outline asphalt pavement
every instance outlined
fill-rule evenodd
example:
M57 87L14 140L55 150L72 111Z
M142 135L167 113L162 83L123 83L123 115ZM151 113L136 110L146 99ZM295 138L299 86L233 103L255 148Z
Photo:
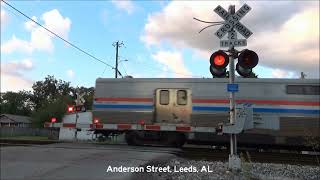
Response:
M62 144L57 144L22 146L7 146L1 147L1 174L0 179L55 179L108 179L112 180L123 179L132 179L132 177L137 177L136 172L132 173L128 172L111 172L109 167L121 169L121 167L143 167L147 164L151 164L160 160L165 160L175 157L170 152L175 150L173 149L166 149L163 151L158 151L159 148L131 147L123 145L121 146L116 146L88 144L77 144L71 143Z

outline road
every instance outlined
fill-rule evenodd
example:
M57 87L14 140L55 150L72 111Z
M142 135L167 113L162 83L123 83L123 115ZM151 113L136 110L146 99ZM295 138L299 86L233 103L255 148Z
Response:
M1 179L110 179L114 180L119 179L132 179L132 173L110 172L106 172L109 165L112 167L118 167L122 166L129 167L139 167L160 160L170 159L175 156L169 152L177 150L175 149L168 149L156 150L160 148L146 147L139 147L99 145L93 144L66 144L35 145L29 146L9 146L1 147Z

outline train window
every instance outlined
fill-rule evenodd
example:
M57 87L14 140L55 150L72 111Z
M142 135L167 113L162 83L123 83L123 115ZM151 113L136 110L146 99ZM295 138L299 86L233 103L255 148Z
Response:
M160 104L163 105L168 105L169 103L169 91L167 90L161 90L160 93Z
M287 94L292 94L309 95L320 95L320 86L310 85L288 85L286 91L287 89Z
M180 105L186 105L187 103L187 92L184 90L178 90L177 93L177 104Z

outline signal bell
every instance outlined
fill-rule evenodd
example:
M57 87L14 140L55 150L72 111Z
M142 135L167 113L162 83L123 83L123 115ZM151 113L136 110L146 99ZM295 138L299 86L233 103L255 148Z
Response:
M210 62L211 66L210 67L210 71L214 78L215 77L226 77L226 67L229 63L229 57L224 51L220 50L213 53L210 58Z
M238 58L238 62L236 66L236 70L238 73L240 75L244 77L250 77L252 74L252 68L254 68L258 63L259 59L257 54L253 51L246 49L240 53L240 54Z

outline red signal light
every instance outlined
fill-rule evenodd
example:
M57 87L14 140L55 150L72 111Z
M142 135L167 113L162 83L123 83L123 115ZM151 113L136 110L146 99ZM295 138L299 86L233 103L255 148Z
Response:
M229 63L229 57L224 51L220 50L213 53L210 58L210 62L211 66L210 67L210 71L214 78L215 77L226 77L226 68Z
M212 66L215 68L221 69L226 67L228 65L229 61L229 57L224 51L220 50L215 52L211 55L210 60L211 67Z
M76 112L81 111L81 107L80 106L76 106L76 111L78 111Z
M240 66L247 69L251 69L255 67L258 64L259 60L258 56L255 52L251 50L246 49L242 51L238 58L238 62Z
M98 124L99 122L99 120L98 119L94 119L93 123L94 121L94 124Z
M68 112L70 113L74 111L74 107L72 106L68 106Z
M252 75L252 68L253 68L258 64L259 60L258 56L255 52L251 50L245 49L240 54L238 58L238 62L236 66L236 70L238 73L240 75L244 77L251 77Z
M220 55L218 55L214 57L214 64L218 66L222 66L225 62L225 60L224 56Z
M51 117L51 122L54 123L56 122L56 118L54 116L52 119Z

